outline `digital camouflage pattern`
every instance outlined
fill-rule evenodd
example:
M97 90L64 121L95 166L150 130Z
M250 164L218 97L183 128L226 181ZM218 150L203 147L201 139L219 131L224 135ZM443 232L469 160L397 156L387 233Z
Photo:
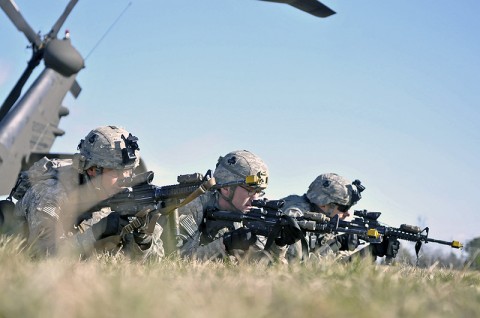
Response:
M90 208L100 202L103 197L103 189L97 189L88 179L85 171L91 167L106 168L121 170L135 168L139 163L139 149L136 138L124 129L113 126L103 126L92 130L80 143L78 147L80 153L75 154L73 160L63 160L43 158L32 166L28 171L22 173L16 187L13 196L18 200L15 207L15 214L24 218L28 228L28 241L39 255L51 255L56 254L61 250L67 249L86 256L93 252L97 245L91 226L112 212L107 208L85 214ZM114 253L120 251L133 258L148 259L152 258L161 259L164 255L163 245L160 237L162 229L157 223L152 234L152 243L148 249L142 250L135 242L132 234L128 234L123 237L122 246L111 245ZM143 228L137 229L142 234Z
M219 157L213 176L216 180L217 184L219 184L244 180L248 176L255 175L259 177L261 181L255 186L264 190L268 185L268 167L261 158L251 152L244 150L239 150L228 153L227 155Z
M28 243L33 245L38 255L54 255L61 249L69 249L76 253L87 255L93 252L93 245L95 241L90 227L102 218L107 216L111 211L107 208L100 211L95 211L77 227L75 225L80 214L78 203L82 201L76 196L81 192L83 201L87 193L94 194L96 190L88 184L79 185L79 176L77 170L72 165L70 160L55 160L51 162L46 157L35 164L26 175L41 176L39 167L48 167L43 176L30 181L30 185L15 206L17 216L24 216L28 226ZM164 256L163 245L160 237L162 230L158 225L153 232L153 242L150 249L143 251L134 243L132 234L127 235L125 240L127 244L122 248L122 252L135 259L147 259L155 258L160 259Z
M62 171L69 172L69 168L65 169L64 167L72 165L72 159L49 159L45 157L34 163L30 169L21 172L18 179L13 196L16 200L20 199L24 196L26 192L32 185L37 183L43 180L54 179L59 179L60 176L64 176L68 179L66 173L62 173Z
M81 140L78 146L80 154L75 157L75 164L79 170L81 172L93 166L114 169L135 169L139 164L139 149L136 142L138 139L122 128L114 126L102 126L91 131L85 138ZM136 155L127 161L125 157L129 152L131 156Z
M124 254L132 259L141 260L149 260L160 261L164 256L163 242L161 239L162 232L163 230L161 226L157 224L152 235L152 245L146 250L142 250L134 240L133 234L128 234L123 238L124 240L120 249L116 249L108 252L119 252ZM112 212L109 208L104 208L91 214L92 217L82 222L78 227L82 232L75 235L74 236L76 243L80 246L82 251L86 251L85 254L88 255L88 251L93 251L94 247L97 242L93 234L92 225L98 222Z
M298 261L302 259L324 259L326 258L340 260L346 260L357 251L341 250L339 245L339 241L344 234L337 234L327 233L318 235L313 233L307 232L305 237L308 244L308 256L303 254L301 242L298 242L288 247L287 256L288 261ZM286 214L293 217L298 217L303 216L305 212L311 212L316 210L306 195L301 196L297 195L291 195L282 199L285 203L281 210Z
M186 239L180 250L180 255L183 257L204 260L222 259L228 257L228 255L223 244L219 239L225 232L229 231L227 224L218 229L218 236L212 241L207 243L202 240L202 233L199 227L202 224L204 211L208 208L217 208L217 202L216 193L211 192L207 192L186 205L179 208L180 222L181 231L186 235ZM184 225L188 218L190 226L188 230ZM240 224L232 224L230 226L235 228L239 228Z
M352 185L350 181L334 173L326 173L318 176L310 185L306 194L307 197L311 202L320 206L326 205L330 203L334 203L342 205L347 205L350 203L352 195Z
M251 246L249 251L245 252L240 250L235 250L234 256L227 254L223 243L220 238L227 232L240 228L242 224L238 222L216 221L209 220L202 225L204 212L208 209L218 209L218 192L207 192L186 205L179 208L180 220L181 227L187 238L180 250L181 257L192 258L202 260L229 259L232 261L245 260L249 260L270 262L274 261L285 262L286 247L278 247L274 243L268 252L264 250L266 242L266 238L262 236L257 236L257 241L255 245ZM183 225L188 217L188 225L195 221L195 232L189 232ZM232 211L230 213L242 213Z

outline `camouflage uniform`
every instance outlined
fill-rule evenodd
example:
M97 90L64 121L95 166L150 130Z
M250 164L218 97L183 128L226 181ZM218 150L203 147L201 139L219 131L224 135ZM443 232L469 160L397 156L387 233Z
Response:
M34 245L35 250L40 255L54 255L61 249L71 249L76 253L87 255L92 252L96 241L92 229L92 225L97 223L111 212L109 208L104 208L98 211L90 211L83 220L79 221L80 214L100 201L97 194L100 190L94 187L91 182L85 181L83 172L90 166L120 168L115 166L111 166L111 162L115 159L113 150L103 146L104 156L100 156L91 161L90 151L96 151L97 155L102 155L101 151L95 150L93 145L105 134L110 141L114 140L115 147L120 149L121 142L113 137L119 134L126 135L126 130L112 126L100 127L90 133L86 138L90 142L82 140L79 147L83 145L80 154L76 154L73 161L69 159L63 160L44 158L37 162L27 171L22 173L21 180L16 189L14 197L18 199L15 209L16 215L25 217L28 227L28 242ZM160 237L162 230L160 226L156 226L152 235L152 245L144 251L134 242L132 234L126 234L122 251L131 257L143 259L152 258L159 259L163 257L163 245ZM138 166L138 152L136 158L131 158L130 167ZM88 204L82 206L81 202ZM98 137L92 137L95 133Z
M268 252L264 251L264 247L266 242L266 238L262 236L257 236L257 242L249 250L247 254L238 249L235 256L228 255L223 244L220 239L226 233L241 228L242 224L238 222L203 220L204 212L208 209L215 209L219 210L218 203L218 192L207 192L188 204L179 209L180 217L180 225L186 237L186 241L179 251L182 257L194 258L202 260L208 260L229 258L233 261L237 256L246 257L257 261L266 260L270 261L277 260L284 262L286 251L286 247L280 247L273 243ZM231 213L240 213L242 212L231 211Z
M280 247L274 244L270 248L268 252L264 250L266 238L261 236L257 236L257 242L251 246L247 252L240 250L234 250L234 256L227 253L224 245L220 239L226 233L241 228L243 224L235 222L204 220L204 214L207 209L215 209L220 210L219 204L220 192L217 191L213 192L207 192L183 207L179 208L180 220L180 227L185 235L186 239L183 245L180 249L180 255L183 257L194 258L202 260L221 259L227 258L234 259L238 257L252 259L256 261L269 261L276 260L285 261L286 247ZM265 189L268 181L268 169L261 159L247 151L235 151L228 154L224 157L220 157L214 175L217 183L226 183L238 181L244 181L247 176L254 175L261 176L262 183L258 185L261 189ZM240 211L229 211L232 213L243 213Z
M326 205L330 203L334 203L342 205L349 205L352 203L351 198L356 189L348 180L336 174L331 173L327 174L323 174L316 178L309 187L307 193L302 196L296 195L291 195L282 199L285 203L282 209L288 216L297 217L303 216L305 212L319 212L318 206ZM333 258L339 260L347 260L353 254L356 247L358 238L345 234L331 234L333 233L318 234L307 232L306 239L310 258ZM287 253L287 258L289 261L298 260L305 256L300 242L290 246Z

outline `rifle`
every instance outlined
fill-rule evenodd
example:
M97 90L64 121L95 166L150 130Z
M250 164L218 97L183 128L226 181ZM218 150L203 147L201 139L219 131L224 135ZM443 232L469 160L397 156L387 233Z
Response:
M327 217L323 214L318 212L305 212L303 216L295 218L303 231L319 234L339 232L339 233L356 234L362 239L372 244L379 244L386 238L391 238L409 241L416 242L415 247L416 254L418 260L418 254L423 243L427 243L431 242L450 246L457 249L462 249L463 245L458 241L447 241L429 238L429 228L425 227L423 230L417 226L403 224L398 228L382 225L378 220L382 212L370 212L366 210L354 210L354 219L350 221L340 220L337 215L331 219Z
M284 205L284 200L275 200L260 199L252 201L252 208L246 213L227 211L207 210L205 214L206 220L219 221L240 222L245 227L251 230L254 234L267 237L267 241L263 250L268 250L276 239L281 236L282 231L287 231L291 235L295 242L304 237L303 234L295 219L283 213L280 208ZM293 244L293 242L286 244Z
M354 228L364 229L363 230L370 243L380 243L384 238L392 238L415 242L416 242L415 249L417 256L423 243L427 243L431 242L449 246L458 249L463 249L463 244L455 240L451 241L447 241L430 238L428 237L429 233L429 227L425 227L423 230L418 226L403 224L398 228L383 225L377 220L381 214L381 212L370 212L366 210L354 210L354 218L351 222L343 221L339 222L340 227L347 223L353 224Z
M186 204L207 191L216 189L227 186L243 184L256 184L258 177L253 175L245 178L247 179L220 184L216 184L209 169L205 175L198 173L181 175L177 177L178 184L163 186L160 187L152 184L154 176L154 172L150 171L119 180L117 184L123 189L120 192L105 200L96 205L92 210L109 206L113 210L125 216L139 216L136 214L150 207L158 214L167 215L177 208ZM178 204L181 199L181 205Z
M109 206L114 211L118 212L122 215L137 217L123 228L121 235L131 232L142 225L142 222L147 215L153 215L155 222L149 221L148 231L153 231L156 221L160 215L166 215L166 221L162 220L163 230L162 237L166 254L174 253L183 243L185 237L180 230L178 208L185 205L207 191L212 191L227 186L239 185L243 184L254 186L258 184L261 180L262 176L258 175L250 175L242 179L221 184L216 184L215 179L211 177L211 169L204 176L198 173L177 176L178 184L160 187L150 184L154 177L151 171L128 178L123 179L119 182L119 186L126 187L120 192L110 198L103 201L93 209L88 210L93 211L99 208Z
M171 212L173 208L168 200L175 199L186 199L181 203L185 204L189 202L199 195L198 192L203 193L209 189L214 183L214 179L209 177L211 174L209 169L205 177L199 173L185 175L181 175L177 178L178 184L163 186L157 186L151 183L154 177L154 173L150 171L130 177L119 180L118 185L123 189L114 195L102 201L89 210L94 211L104 207L109 207L114 211L123 216L143 216L137 214L147 209L155 210L154 214L167 214ZM188 198L188 202L182 203Z
M190 202L200 195L209 190L215 183L215 179L211 177L211 172L209 169L205 175L198 173L181 175L177 177L178 184L163 186L157 186L152 183L154 176L154 172L150 171L130 177L119 180L118 183L122 190L108 199L102 201L88 211L97 211L102 208L107 207L123 216L131 217L135 217L132 221L123 228L120 234L121 237L144 225L147 216L149 217L147 232L152 233L158 219L162 215L166 215L168 219L170 235L168 237L166 244L166 249L175 249L169 245L176 245L175 242L180 235L178 220L178 208Z
M360 235L364 232L358 229L345 227L341 228L339 224L340 220L338 214L331 218L320 212L313 212L305 211L302 216L298 216L295 218L300 227L304 233L306 246L302 247L304 255L308 255L309 251L315 249L317 245L317 240L320 238L318 237L328 233L335 234L339 232Z

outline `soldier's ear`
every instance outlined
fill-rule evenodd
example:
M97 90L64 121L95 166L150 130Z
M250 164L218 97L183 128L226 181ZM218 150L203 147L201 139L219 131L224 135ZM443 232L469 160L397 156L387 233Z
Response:
M220 191L222 195L228 198L230 197L232 189L231 187L224 187L220 188Z
M86 172L90 177L95 177L96 175L96 171L95 167L91 167L87 169Z

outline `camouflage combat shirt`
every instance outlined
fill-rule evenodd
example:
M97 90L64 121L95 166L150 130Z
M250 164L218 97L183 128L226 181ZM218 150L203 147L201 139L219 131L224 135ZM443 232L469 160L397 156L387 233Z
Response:
M89 191L96 191L89 185L79 185L79 175L77 170L72 167L71 160L54 160L53 166L51 160L44 158L34 165L44 165L51 175L50 178L41 177L34 181L29 188L23 189L24 191L16 204L15 211L16 215L25 217L28 227L28 241L39 255L53 255L64 249L83 255L88 255L93 252L95 240L91 226L111 212L109 208L104 208L98 211L94 211L78 225L77 218L80 214L76 205L78 189L90 187ZM125 238L126 243L122 248L121 252L134 259L161 259L164 255L163 245L160 236L163 229L158 225L154 230L152 243L149 249L142 250L134 243L132 234L128 234ZM33 166L29 171L35 168Z
M180 255L183 257L205 260L223 259L228 258L232 260L245 259L261 262L281 262L286 263L285 255L287 250L287 247L279 247L273 243L268 252L263 249L266 243L266 238L262 236L257 236L257 242L246 252L234 250L234 256L227 254L223 243L220 239L225 233L242 227L242 223L236 222L220 221L204 220L204 212L208 209L219 209L218 204L218 192L207 192L179 209L180 226L182 230L186 235L186 239L183 245L180 249ZM241 213L239 212L230 212L233 213Z

